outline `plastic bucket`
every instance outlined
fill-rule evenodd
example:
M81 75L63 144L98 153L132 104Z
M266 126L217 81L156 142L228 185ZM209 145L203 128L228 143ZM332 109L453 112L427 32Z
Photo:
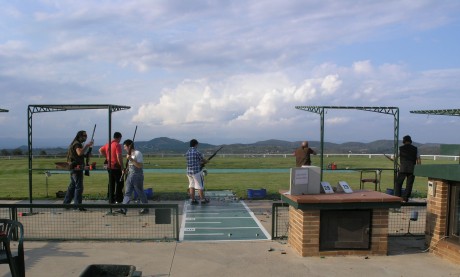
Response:
M394 195L394 189L387 188L385 193L390 195ZM405 190L403 187L401 190L401 195L403 196L405 192Z
M153 190L152 188L148 188L144 190L145 196L146 194L147 199L152 200L153 198ZM138 195L136 191L134 191L134 199L138 199Z
M258 190L256 189L247 189L247 193L248 199L261 198L267 197L266 196L266 189L264 188L262 188Z

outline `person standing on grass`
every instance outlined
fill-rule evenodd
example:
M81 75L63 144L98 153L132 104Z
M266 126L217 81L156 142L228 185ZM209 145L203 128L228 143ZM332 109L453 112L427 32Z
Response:
M83 147L83 143L87 141L87 135L86 131L82 130L77 133L77 134L69 146L67 156L67 160L69 164L70 174L70 182L64 199L63 204L70 204L73 198L74 202L74 211L86 211L86 208L78 208L78 205L82 203L83 188L83 172L85 169L85 154L88 148L92 147L95 141L91 141L84 146Z
M204 194L204 182L203 167L207 162L203 155L197 150L198 142L195 138L190 141L190 147L186 153L187 171L187 177L189 181L189 188L188 190L191 201L191 205L195 205L199 203L195 198L195 190L199 190L200 203L205 204L209 201L205 199Z
M310 166L311 164L311 160L310 156L311 154L316 155L316 152L308 146L308 141L303 141L300 147L295 150L294 154L296 158L296 167L300 167L306 165L306 166Z
M147 204L148 202L143 186L144 182L143 165L143 156L141 152L135 149L133 140L128 139L123 142L124 149L128 153L126 157L128 161L128 168L125 169L127 175L126 184L125 194L123 200L123 204L129 204L133 191L135 191L143 204ZM139 214L148 214L150 209L144 208L139 211ZM114 212L119 213L126 215L127 209L123 208Z
M415 177L413 173L416 164L421 164L420 156L418 152L418 148L412 145L412 141L410 135L403 136L403 145L399 147L400 166L397 178L396 178L394 195L398 196L403 198L403 202L408 202L409 198L410 198ZM404 195L401 194L402 186L406 177L406 187Z
M122 147L120 143L122 136L121 132L114 132L113 139L110 143L110 152L109 149L109 143L107 143L98 150L100 154L106 157L106 161L111 163L107 165L107 169L109 177L109 189L108 193L109 197L109 204L117 203L121 203L123 200L123 191L124 181L122 177L122 171L124 170L123 159Z

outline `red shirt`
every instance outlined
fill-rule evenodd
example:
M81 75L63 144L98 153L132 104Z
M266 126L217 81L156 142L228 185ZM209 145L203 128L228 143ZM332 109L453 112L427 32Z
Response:
M101 147L101 151L106 157L107 161L110 161L111 163L109 167L111 169L120 169L121 167L122 166L118 163L118 159L117 157L122 154L122 146L116 140L112 140L111 143L111 159L109 159L109 145L108 143Z

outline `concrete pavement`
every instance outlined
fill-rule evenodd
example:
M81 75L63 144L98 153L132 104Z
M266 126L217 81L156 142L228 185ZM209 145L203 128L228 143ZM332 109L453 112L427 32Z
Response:
M301 257L284 241L247 241L225 242L162 242L140 241L119 242L107 241L56 242L40 241L24 241L25 253L26 275L35 277L48 276L79 276L90 264L134 265L137 271L141 271L143 276L270 276L328 276L353 277L358 276L413 277L460 277L460 265L452 263L426 252L423 237L389 237L389 256L381 256ZM248 201L247 205L256 215L267 230L271 231L271 201ZM8 265L2 264L0 268L0 277L10 276Z
M148 242L141 241L125 242L25 242L25 252L26 272L27 276L41 277L48 276L79 276L89 264L97 264L135 265L137 271L141 271L143 276L290 276L339 276L343 277L352 276L426 276L449 277L460 276L460 266L441 259L429 253L423 252L423 242L414 238L398 238L402 243L392 238L391 242L394 254L387 256L370 256L366 257L354 256L332 257L301 257L290 247L284 242L270 241L236 242ZM0 276L4 277L9 276L9 270L7 265L0 265Z

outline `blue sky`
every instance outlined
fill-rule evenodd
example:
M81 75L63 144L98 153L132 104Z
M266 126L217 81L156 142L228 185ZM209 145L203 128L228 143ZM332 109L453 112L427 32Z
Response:
M162 136L187 141L194 137L201 141L216 144L241 142L248 143L269 139L291 140L320 140L318 115L295 109L294 106L388 106L400 108L400 137L409 133L416 142L459 143L460 117L412 115L410 110L445 109L459 108L460 54L460 1L393 1L326 0L208 1L51 1L0 1L0 77L1 109L8 109L9 113L0 113L0 142L12 139L20 145L27 141L27 106L31 104L110 104L131 106L131 110L114 113L112 130L122 131L125 138L132 136L134 126L138 126L137 140L146 140ZM34 148L53 142L64 147L80 129L90 130L97 123L96 145L105 142L107 135L107 111L82 111L41 114L34 114ZM329 110L326 116L326 141L337 142L358 141L365 142L393 138L393 120L391 116L352 110Z

